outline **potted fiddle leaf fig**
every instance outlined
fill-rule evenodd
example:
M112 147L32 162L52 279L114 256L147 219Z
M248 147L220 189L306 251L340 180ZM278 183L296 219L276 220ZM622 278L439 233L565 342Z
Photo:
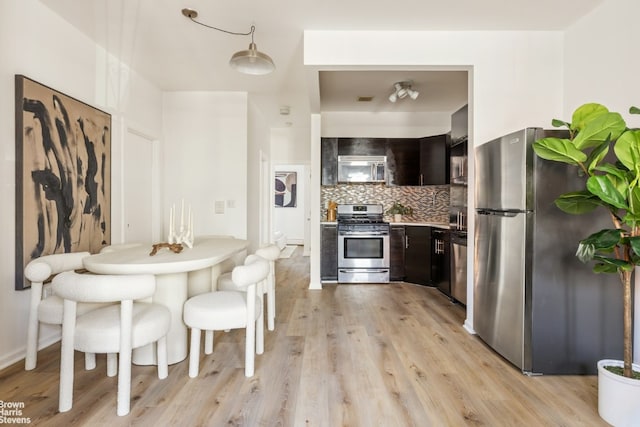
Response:
M399 223L402 219L402 215L412 215L413 211L411 207L404 205L396 201L386 212L386 213L394 216L394 221Z
M626 122L619 113L609 111L604 105L589 103L578 107L573 114L571 122L553 120L554 127L566 127L569 131L569 139L548 137L537 140L533 145L534 152L543 159L575 165L586 180L583 190L560 195L555 201L557 207L570 214L583 214L598 209L611 220L611 226L584 237L578 244L576 256L583 262L594 261L593 271L597 273L613 273L619 276L623 292L623 361L605 360L598 361L599 414L606 421L614 425L628 425L629 420L640 419L640 366L633 364L633 311L632 286L635 267L640 265L640 130L628 128ZM629 113L640 114L640 109L631 106ZM615 393L621 386L623 391Z

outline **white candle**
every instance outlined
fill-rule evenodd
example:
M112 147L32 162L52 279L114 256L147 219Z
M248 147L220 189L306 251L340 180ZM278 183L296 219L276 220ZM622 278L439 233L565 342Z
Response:
M184 230L184 199L182 199L181 211L180 228L180 229L181 234Z
M171 208L170 206L169 224L169 235L172 235L173 233L173 205Z

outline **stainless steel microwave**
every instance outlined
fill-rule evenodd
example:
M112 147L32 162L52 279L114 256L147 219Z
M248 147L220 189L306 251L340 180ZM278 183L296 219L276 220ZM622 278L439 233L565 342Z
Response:
M386 182L386 156L359 156L350 155L346 156L338 156L338 182L343 183L382 183Z

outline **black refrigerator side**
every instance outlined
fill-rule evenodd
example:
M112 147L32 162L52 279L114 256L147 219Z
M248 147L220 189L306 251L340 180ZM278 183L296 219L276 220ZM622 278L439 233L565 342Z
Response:
M622 352L622 291L617 274L596 274L592 272L593 263L584 264L575 257L578 241L603 228L611 228L612 224L597 211L590 214L576 215L567 214L555 206L554 200L562 193L584 189L584 178L578 175L578 169L570 165L543 160L532 153L533 173L533 190L536 214L532 230L532 252L531 285L528 289L527 299L530 303L531 329L531 369L532 373L557 374L596 374L596 361L607 358L620 359ZM533 139L545 136L559 136L554 132L540 130Z

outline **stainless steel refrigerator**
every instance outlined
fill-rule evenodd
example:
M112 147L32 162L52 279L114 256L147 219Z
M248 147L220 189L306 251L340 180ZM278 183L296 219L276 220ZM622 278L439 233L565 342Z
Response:
M595 374L597 360L605 358L620 358L622 354L622 292L617 275L592 273L592 264L583 264L574 256L579 240L604 227L612 227L603 218L602 212L584 215L570 215L559 210L553 202L560 194L584 188L583 180L574 166L543 160L534 154L531 143L544 136L567 137L563 131L549 131L538 128L527 128L476 147L476 191L474 277L474 328L478 335L499 354L528 374Z

